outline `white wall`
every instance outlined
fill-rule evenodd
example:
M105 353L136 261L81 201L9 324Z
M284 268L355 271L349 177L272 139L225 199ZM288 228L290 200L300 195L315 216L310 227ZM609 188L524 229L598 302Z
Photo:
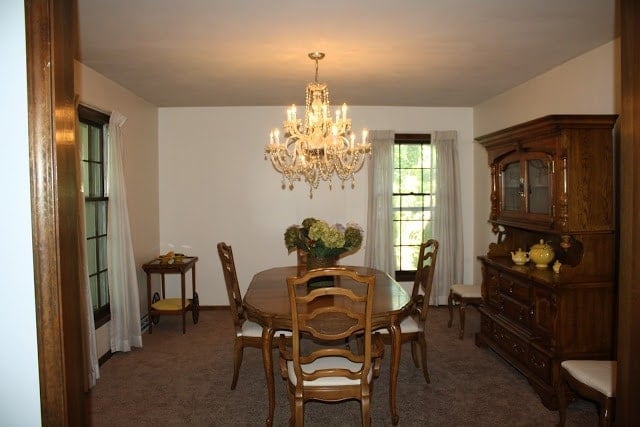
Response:
M145 101L126 89L101 75L83 64L75 62L75 87L81 103L107 113L118 111L128 118L123 126L124 150L124 167L129 215L135 261L137 268L141 313L147 313L146 286L146 277L140 266L145 262L159 255L158 170L158 111L156 106ZM99 357L109 351L109 323L96 331L97 348Z
M339 182L334 182L334 189L329 191L325 183L308 198L308 187L300 182L293 191L281 189L281 178L264 158L264 148L270 129L281 124L285 114L285 107L213 107L209 108L159 108L160 235L162 252L173 250L199 256L197 267L197 289L202 305L228 305L216 244L222 240L232 245L241 288L244 293L255 272L275 266L295 264L295 255L288 256L282 239L286 227L310 216L343 223L353 221L366 226L367 177L363 170L356 177L356 188L341 190ZM397 132L425 132L450 129L458 131L464 217L465 255L465 280L472 281L474 220L473 176L472 109L465 108L350 107L350 112L356 132L365 127L372 129L391 129ZM344 259L343 263L363 264L365 250ZM179 291L178 281L175 277L172 294L177 296Z
M508 91L474 107L474 136L480 136L513 125L550 114L619 114L621 110L620 101L620 39L613 41L573 59ZM477 210L475 221L475 251L479 254L486 253L489 241L496 241L487 224L490 206L489 201L490 179L486 151L475 143L474 156L476 178L474 190Z
M0 247L0 266L3 276L0 282L0 291L5 298L0 314L0 324L2 328L2 362L0 366L0 425L41 426L36 324L31 221L29 156L25 29L24 2L20 0L9 0L0 6L0 49L3 53L3 77L0 81L0 125L4 140L0 164L0 198L3 202L2 217L0 224L0 235L3 243Z
M620 112L620 40L616 39L569 61L514 88L474 107L474 135L479 136L516 124L550 114L607 114Z

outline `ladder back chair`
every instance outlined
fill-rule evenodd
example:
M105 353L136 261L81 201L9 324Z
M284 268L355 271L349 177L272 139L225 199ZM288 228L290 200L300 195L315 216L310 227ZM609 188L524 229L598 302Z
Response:
M301 276L287 278L287 282L292 319L293 336L287 340L282 335L279 340L281 374L286 381L291 409L290 425L304 426L304 403L309 400L332 402L353 399L360 401L362 425L367 426L371 425L370 406L372 379L380 373L380 361L385 347L378 335L373 336L371 331L375 275L362 275L346 268L330 267L322 269L314 269ZM354 338L359 334L365 335L362 351L358 351L345 344L345 339ZM308 288L308 282L321 277L325 280L333 280L333 287Z
M453 323L453 314L454 308L457 304L458 307L460 323L459 335L459 339L463 339L465 327L466 309L467 305L471 305L476 307L482 303L481 285L453 284L450 289L448 300L449 319L448 323L448 327L451 328Z
M261 325L247 319L244 308L235 265L232 248L224 242L217 243L217 248L222 267L227 292L230 306L230 310L235 330L234 352L233 359L234 369L231 390L235 389L237 382L243 358L243 351L245 347L251 347L261 349L263 341L262 336L263 329ZM282 331L278 333L290 336L290 332Z
M422 367L423 375L427 383L430 383L427 362L427 345L425 335L425 329L436 262L439 245L438 241L434 239L430 239L420 245L417 267L412 290L410 314L400 322L401 338L402 343L411 342L412 358L416 367ZM377 331L384 335L388 335L388 329L382 329ZM420 349L420 355L419 357L418 348Z

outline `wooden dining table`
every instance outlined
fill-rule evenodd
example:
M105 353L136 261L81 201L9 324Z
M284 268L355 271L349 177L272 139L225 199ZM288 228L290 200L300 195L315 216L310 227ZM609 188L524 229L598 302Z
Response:
M266 424L272 427L275 408L275 391L272 352L274 333L278 330L292 330L292 324L286 278L305 273L299 266L271 268L255 274L244 297L244 304L248 318L263 326L262 354L267 384L269 403L269 411ZM402 318L407 315L410 307L410 295L396 281L383 271L361 266L342 266L356 271L360 274L374 274L376 278L372 318L372 329L386 328L390 331L391 349L389 400L392 422L395 426L399 420L396 405L396 389L401 351L401 338L399 325Z

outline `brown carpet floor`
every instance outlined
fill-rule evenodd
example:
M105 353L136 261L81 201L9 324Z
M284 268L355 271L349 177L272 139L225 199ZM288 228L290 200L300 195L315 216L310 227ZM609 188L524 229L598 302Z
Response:
M231 318L226 310L200 311L199 324L194 325L188 315L187 333L182 335L179 317L163 316L151 335L143 335L144 348L116 354L101 366L101 377L90 393L89 410L92 426L264 426L268 408L266 388L260 349L246 348L236 390L231 390L233 334ZM475 309L467 309L467 330L464 341L457 338L457 315L452 329L447 328L448 312L445 307L430 309L427 341L431 384L426 384L420 370L413 365L409 344L403 345L398 384L398 408L401 426L556 426L558 419L557 412L545 408L524 377L489 349L475 347L473 334L479 329L479 315ZM360 426L361 422L358 401L333 404L310 402L305 405L305 421L307 426ZM386 355L381 375L375 382L372 400L373 426L392 426L388 403L389 359ZM597 407L589 401L577 400L569 406L567 426L597 426ZM286 395L286 385L275 366L276 392L275 426L288 426L289 410Z

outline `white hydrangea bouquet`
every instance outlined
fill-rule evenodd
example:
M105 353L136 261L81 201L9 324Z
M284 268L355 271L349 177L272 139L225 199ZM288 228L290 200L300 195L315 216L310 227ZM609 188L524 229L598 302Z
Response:
M284 237L286 247L290 253L296 250L300 250L315 258L337 258L347 252L354 252L360 248L363 240L363 230L358 224L352 223L348 223L346 227L341 224L336 224L331 226L325 221L312 218L306 218L301 225L293 225L287 228L285 232Z

